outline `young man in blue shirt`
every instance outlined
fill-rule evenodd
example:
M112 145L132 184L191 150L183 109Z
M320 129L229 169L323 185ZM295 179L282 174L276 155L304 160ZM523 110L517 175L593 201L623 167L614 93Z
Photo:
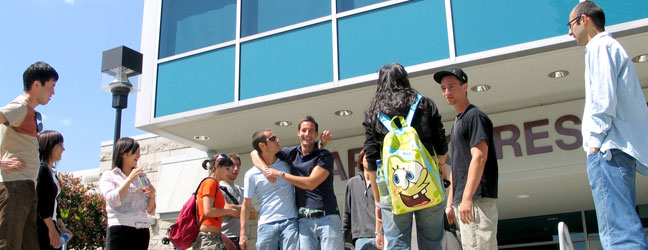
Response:
M271 250L282 249L299 249L299 240L296 209L295 204L295 193L293 185L284 180L278 180L272 183L266 179L260 169L254 167L246 172L244 182L244 197L240 219L240 233L239 244L242 249L246 249L248 245L248 239L245 231L252 206L251 200L255 195L259 197L260 207L257 235L256 249L262 250L265 249ZM285 161L278 159L276 155L280 149L279 140L271 130L262 130L254 133L252 145L257 152L260 152L262 160L268 168L283 172L290 171L290 167Z

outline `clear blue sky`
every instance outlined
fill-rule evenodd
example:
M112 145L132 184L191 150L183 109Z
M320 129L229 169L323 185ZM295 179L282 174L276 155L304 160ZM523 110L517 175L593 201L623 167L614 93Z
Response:
M27 67L37 61L46 61L58 71L60 77L55 90L55 94L48 105L35 108L44 115L44 128L48 130L57 130L63 134L66 149L58 166L58 172L68 172L99 167L100 142L113 140L115 111L111 106L112 97L110 93L101 90L101 59L103 51L123 45L139 51L140 46L143 4L143 0L4 0L0 9L0 106L5 105L23 92L22 74ZM136 94L130 94L128 106L122 113L122 136L132 136L147 133L134 127Z

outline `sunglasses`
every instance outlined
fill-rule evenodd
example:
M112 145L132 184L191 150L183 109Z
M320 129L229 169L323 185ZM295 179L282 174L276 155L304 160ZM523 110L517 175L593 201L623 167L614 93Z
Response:
M35 121L37 126L36 127L38 133L42 132L43 130L42 116L39 112L35 111Z
M266 138L266 141L270 141L275 142L277 140L277 136L275 136L273 135L272 137L268 138Z
M215 161L217 161L221 159L229 159L229 156L226 154L222 153L220 154L216 157Z

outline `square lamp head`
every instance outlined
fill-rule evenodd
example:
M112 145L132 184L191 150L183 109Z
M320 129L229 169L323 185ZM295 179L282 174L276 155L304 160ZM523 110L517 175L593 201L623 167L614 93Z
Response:
M120 46L118 47L104 51L102 58L102 89L108 91L113 92L114 89L119 88L120 90L127 89L130 93L138 90L133 86L129 80L130 77L136 76L141 74L142 68L143 55L140 53L125 46ZM109 82L108 80L112 78Z

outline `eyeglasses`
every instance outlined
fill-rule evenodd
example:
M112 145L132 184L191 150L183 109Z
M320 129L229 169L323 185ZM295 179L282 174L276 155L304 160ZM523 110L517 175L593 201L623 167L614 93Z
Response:
M266 141L270 141L275 142L277 138L278 137L273 135L272 137L268 138L266 138Z
M37 126L36 127L38 133L42 132L43 130L42 116L39 112L35 111L35 121Z
M578 20L582 17L582 14L581 14L576 17L570 20L566 25L567 25L569 29L571 29L574 22Z

